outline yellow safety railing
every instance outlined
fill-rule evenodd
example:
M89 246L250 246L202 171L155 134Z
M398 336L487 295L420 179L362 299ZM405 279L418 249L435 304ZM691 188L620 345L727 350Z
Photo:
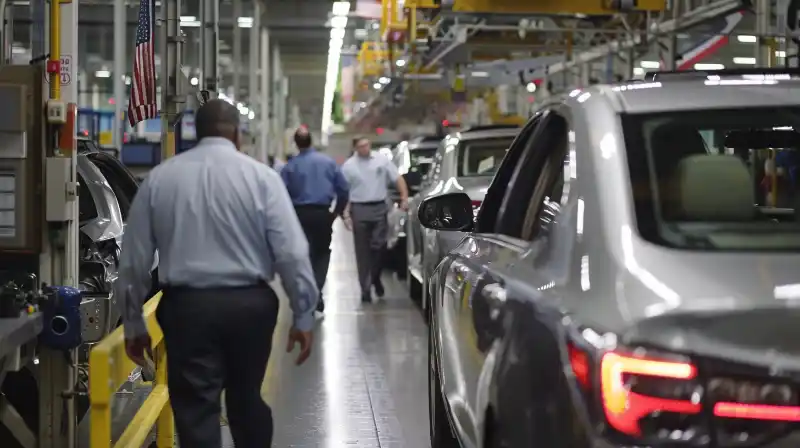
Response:
M126 354L123 328L119 327L91 349L89 366L90 430L90 448L110 448L112 444L112 405L114 395L127 381L135 366ZM162 332L156 320L155 313L161 298L160 292L145 304L143 312L153 344L153 353L156 370L152 391L118 440L113 446L117 448L140 448L145 443L154 425L157 433L156 446L160 448L172 448L174 444L174 422L168 395L166 369L166 352Z

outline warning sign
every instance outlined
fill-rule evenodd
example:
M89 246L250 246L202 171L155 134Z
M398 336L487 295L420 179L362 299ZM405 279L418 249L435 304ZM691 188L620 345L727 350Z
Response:
M63 86L71 84L72 62L73 64L72 55L62 55L60 59L60 75L61 85ZM50 75L46 73L45 75L45 79L49 84L50 80Z

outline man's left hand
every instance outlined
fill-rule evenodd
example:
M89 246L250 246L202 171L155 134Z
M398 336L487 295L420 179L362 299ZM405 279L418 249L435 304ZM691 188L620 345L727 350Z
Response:
M152 342L148 333L131 339L126 338L125 344L127 356L135 363L140 366L146 366L145 353L153 360L152 346Z
M399 204L400 209L404 211L408 211L409 208L408 201L407 199L402 199Z

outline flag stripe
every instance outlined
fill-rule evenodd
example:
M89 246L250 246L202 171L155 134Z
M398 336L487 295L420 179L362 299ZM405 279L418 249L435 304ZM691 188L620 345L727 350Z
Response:
M153 43L155 0L141 0L137 28L130 97L128 109L128 116L131 126L135 126L139 122L157 117L158 111L156 93L155 56Z

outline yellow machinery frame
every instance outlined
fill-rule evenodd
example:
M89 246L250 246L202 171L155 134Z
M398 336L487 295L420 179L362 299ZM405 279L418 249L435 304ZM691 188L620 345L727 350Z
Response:
M452 8L454 12L475 13L520 14L545 15L550 14L570 14L603 15L622 12L614 7L612 0L538 0L534 2L521 2L517 0L455 0ZM662 0L639 0L637 5L633 10L638 11L663 11L666 7L666 2Z
M89 367L90 389L90 448L112 448L112 415L111 410L113 397L127 380L135 366L126 354L123 327L119 327L91 350ZM161 448L172 448L174 444L174 421L167 388L166 363L166 351L162 332L156 320L155 313L161 299L160 292L145 304L143 312L152 341L156 373L152 391L114 446L116 448L141 448L145 443L154 425L157 432L156 447Z
M384 69L383 64L388 58L388 52L383 44L379 42L369 41L363 42L357 57L362 77L374 77L382 75Z

